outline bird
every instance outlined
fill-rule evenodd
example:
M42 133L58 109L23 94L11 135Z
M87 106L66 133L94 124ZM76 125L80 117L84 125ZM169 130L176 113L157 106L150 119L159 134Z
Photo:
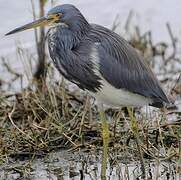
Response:
M89 23L77 7L71 4L64 4L56 6L50 10L48 12L46 16L13 30L5 35L9 35L29 29L48 25L49 27L47 34L48 47L50 56L55 66L63 77L75 84L80 88L87 91L97 99L103 131L103 142L104 146L103 153L103 176L105 176L105 165L107 157L107 149L109 136L109 132L104 110L104 105L107 105L115 107L132 106L130 107L152 106L160 109L170 102L168 98L155 75L141 54L122 37L116 33L109 29L100 25Z

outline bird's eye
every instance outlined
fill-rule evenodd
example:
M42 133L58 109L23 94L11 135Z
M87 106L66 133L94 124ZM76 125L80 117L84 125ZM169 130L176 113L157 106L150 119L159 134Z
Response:
M60 13L56 14L56 17L61 17L62 15L63 14Z

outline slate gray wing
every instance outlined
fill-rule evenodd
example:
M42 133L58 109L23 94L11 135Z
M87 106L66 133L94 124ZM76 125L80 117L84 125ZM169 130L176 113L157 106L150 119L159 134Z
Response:
M137 94L139 94L145 97L152 98L153 102L152 106L159 107L163 107L163 102L170 103L167 97L163 91L157 79L154 75L149 67L144 60L134 48L130 45L129 45L127 41L122 38L117 34L103 27L96 25L92 25L93 29L90 36L95 40L99 56L100 66L100 72L104 79L108 81L110 84L116 88L121 89L121 88Z
M60 42L57 37L53 42L57 42L51 44L51 40L49 37L49 44L48 42L49 47L49 51L51 59L52 59L55 66L64 77L68 80L72 82L84 90L88 90L95 93L101 87L101 83L99 82L100 78L94 73L93 68L93 64L89 59L88 52L90 48L90 43L84 43L77 48L71 49L71 50L67 48L68 49L64 50L61 45Z

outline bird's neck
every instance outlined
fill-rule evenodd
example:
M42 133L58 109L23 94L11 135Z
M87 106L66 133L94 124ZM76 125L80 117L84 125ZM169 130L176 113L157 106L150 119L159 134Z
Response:
M90 29L90 25L88 24L86 24L86 26L79 27L83 29L80 29L76 30L72 28L63 27L57 26L58 27L53 27L49 30L48 34L48 38L49 42L50 42L55 45L53 46L59 46L55 48L59 48L62 51L71 50L77 46L78 46L82 39L88 34Z

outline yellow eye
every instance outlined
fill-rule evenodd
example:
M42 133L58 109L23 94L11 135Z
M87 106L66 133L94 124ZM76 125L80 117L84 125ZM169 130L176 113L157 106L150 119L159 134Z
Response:
M61 13L56 13L58 14L53 14L49 15L49 18L48 19L54 22L58 20L59 20L62 15Z
M61 13L57 13L59 14L54 14L53 16L54 20L59 20L62 15Z

